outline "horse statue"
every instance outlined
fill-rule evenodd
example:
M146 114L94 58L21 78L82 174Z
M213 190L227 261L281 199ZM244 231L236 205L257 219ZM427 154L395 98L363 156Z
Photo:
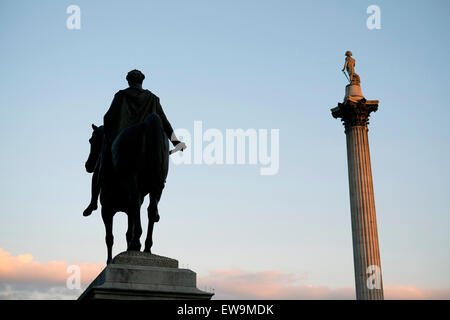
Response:
M148 226L144 252L151 252L154 223L159 220L158 205L165 183L168 171L169 153L168 137L164 131L161 118L155 113L150 113L144 121L122 130L114 139L111 144L105 144L104 127L92 125L93 131L90 140L90 153L85 165L87 172L99 171L95 168L101 165L101 184L100 193L101 213L106 232L107 260L108 265L112 259L112 249L114 241L113 230L113 216L120 211L126 213L128 218L128 228L126 233L127 251L139 251L141 247L140 238L142 234L142 229L140 215L140 210L145 197L149 195L150 203L147 209L148 217Z

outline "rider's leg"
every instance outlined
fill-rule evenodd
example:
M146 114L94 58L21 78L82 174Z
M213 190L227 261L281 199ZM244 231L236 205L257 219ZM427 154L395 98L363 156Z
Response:
M100 191L99 172L98 168L96 168L93 174L91 188L91 200L89 206L84 210L83 215L84 216L89 216L94 211L98 208L97 204Z

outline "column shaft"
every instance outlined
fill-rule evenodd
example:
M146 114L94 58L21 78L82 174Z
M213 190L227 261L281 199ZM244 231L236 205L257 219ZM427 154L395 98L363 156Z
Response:
M351 211L352 232L355 276L356 292L358 300L383 300L383 289L377 227L375 206L368 137L367 130L367 126L352 126L346 128L347 153Z

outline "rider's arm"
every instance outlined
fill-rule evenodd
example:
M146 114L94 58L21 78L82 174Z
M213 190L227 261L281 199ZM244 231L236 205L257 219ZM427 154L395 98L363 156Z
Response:
M163 128L167 136L172 142L173 145L176 145L178 141L174 133L174 131L163 110L161 105L160 104L159 98L158 97L157 109L157 113L160 117L162 121Z

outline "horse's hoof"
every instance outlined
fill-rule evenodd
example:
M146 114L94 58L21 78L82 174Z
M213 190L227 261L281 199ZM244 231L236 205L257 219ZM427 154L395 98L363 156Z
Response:
M143 252L145 252L151 254L151 249L149 248L145 248Z

